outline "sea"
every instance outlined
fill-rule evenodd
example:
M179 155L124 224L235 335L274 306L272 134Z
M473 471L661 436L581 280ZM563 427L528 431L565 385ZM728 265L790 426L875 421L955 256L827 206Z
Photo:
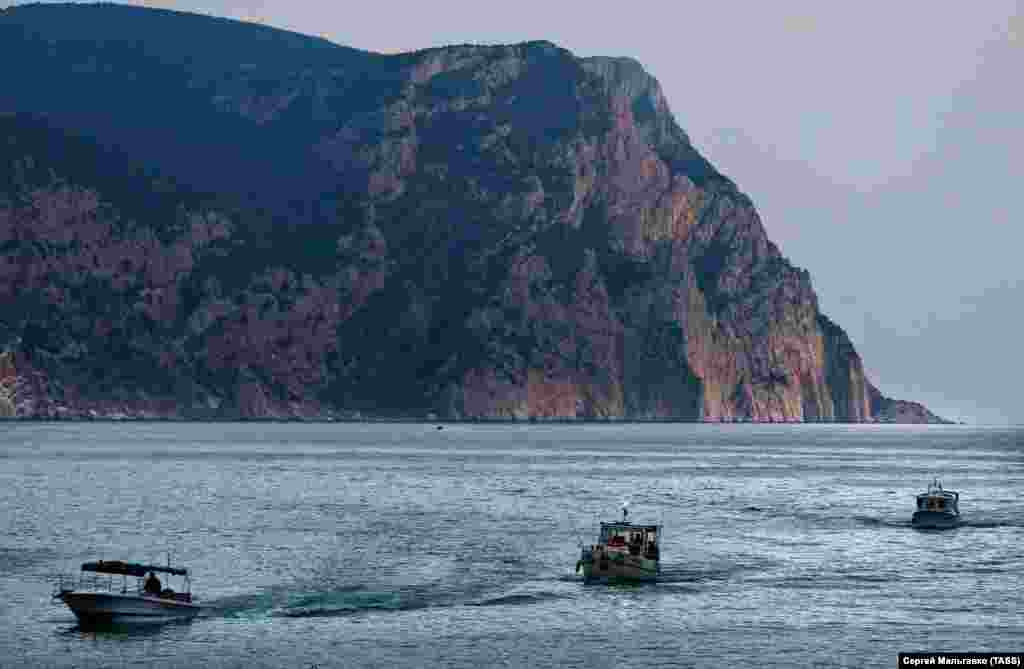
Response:
M856 425L263 423L0 423L0 667L588 667L895 667L900 652L1024 652L1024 429L1007 427ZM184 623L84 628L53 594L55 579L97 559L186 566L202 615ZM575 570L581 544L593 543L600 521L621 519L624 506L633 522L662 524L660 580L644 585L585 585ZM915 497L935 478L959 493L964 525L951 531L922 531L909 526ZM180 589L179 577L167 575L164 584Z

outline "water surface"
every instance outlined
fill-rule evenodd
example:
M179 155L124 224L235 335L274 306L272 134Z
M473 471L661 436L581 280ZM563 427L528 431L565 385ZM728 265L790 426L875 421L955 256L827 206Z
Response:
M6 424L0 425L0 660L4 666L103 667L245 667L712 666L755 659L762 666L892 666L901 650L1024 651L1024 430L954 426L724 425L466 425L358 424ZM50 600L52 575L98 558L164 563L169 557L193 570L193 593L211 609L190 623L94 631L81 629L68 609ZM661 581L645 586L584 586L574 572L580 541L591 542L599 519L616 519L627 500L633 521L663 523ZM960 493L966 525L950 532L921 532L908 527L914 498L935 475Z

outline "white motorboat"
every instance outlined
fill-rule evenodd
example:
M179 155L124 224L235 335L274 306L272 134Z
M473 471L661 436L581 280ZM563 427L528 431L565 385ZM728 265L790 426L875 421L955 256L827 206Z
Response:
M188 569L114 561L84 562L79 576L60 577L54 597L63 601L82 623L113 622L155 622L195 617L203 608L192 600ZM183 590L177 591L162 587L156 574L167 574L183 577ZM129 577L136 580L130 584Z

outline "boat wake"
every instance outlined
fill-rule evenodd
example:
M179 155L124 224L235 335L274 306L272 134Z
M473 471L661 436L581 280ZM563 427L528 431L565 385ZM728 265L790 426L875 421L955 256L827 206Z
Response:
M522 605L530 605L548 601L567 598L566 596L558 593L541 591L542 592L520 593L515 593L487 598L476 602L468 602L467 605L484 607L495 606Z
M423 599L398 592L363 590L351 590L347 591L300 594L282 606L276 608L270 612L271 617L298 618L336 617L353 615L371 611L398 611L425 608L430 604Z
M869 527L890 528L907 528L911 526L910 520L897 520L882 518L863 516L854 516L853 519L858 524Z
M413 588L392 590L376 589L361 586L339 587L316 591L298 591L278 586L257 593L234 596L207 603L209 614L231 619L304 618L344 616L373 611L394 611L424 608L431 605L431 601Z
M1024 528L1024 521L1016 520L997 520L973 519L968 517L961 520L959 527L965 528L982 529L1014 528L1019 529Z
M389 590L355 587L327 591L286 593L277 588L260 593L222 599L209 605L212 613L223 617L240 619L344 617L374 612L397 612L458 606L476 606L483 607L517 605L529 605L562 598L566 595L548 591L510 593L490 596L481 596L478 588L462 592L446 591L427 586L412 586Z
M680 565L663 565L657 581L658 584L673 583L680 583L697 584L729 580L746 569L742 566L736 565L715 568L715 567L693 569Z
M825 529L840 529L844 527L857 526L870 528L889 529L910 529L912 525L909 515L905 518L877 517L858 515L843 517L821 514L804 513L806 514L793 514L793 518L804 524ZM968 527L982 529L1007 528L1024 528L1024 520L978 518L976 514L968 517L965 513L965 517L961 517L956 527Z

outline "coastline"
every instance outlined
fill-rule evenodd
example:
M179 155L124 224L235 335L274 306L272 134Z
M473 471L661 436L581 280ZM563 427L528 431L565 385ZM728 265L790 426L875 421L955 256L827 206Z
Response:
M385 424L389 423L435 425L492 424L524 425L537 424L593 425L620 424L688 424L731 425L932 425L980 427L966 422L946 421L938 422L904 423L883 420L867 421L818 420L812 421L761 421L746 419L692 419L680 417L648 418L581 418L559 417L504 418L498 417L450 418L411 416L357 416L261 416L257 417L231 416L130 416L95 415L54 416L36 415L28 416L0 417L0 424L7 423L223 423L227 424L260 423L359 424Z

